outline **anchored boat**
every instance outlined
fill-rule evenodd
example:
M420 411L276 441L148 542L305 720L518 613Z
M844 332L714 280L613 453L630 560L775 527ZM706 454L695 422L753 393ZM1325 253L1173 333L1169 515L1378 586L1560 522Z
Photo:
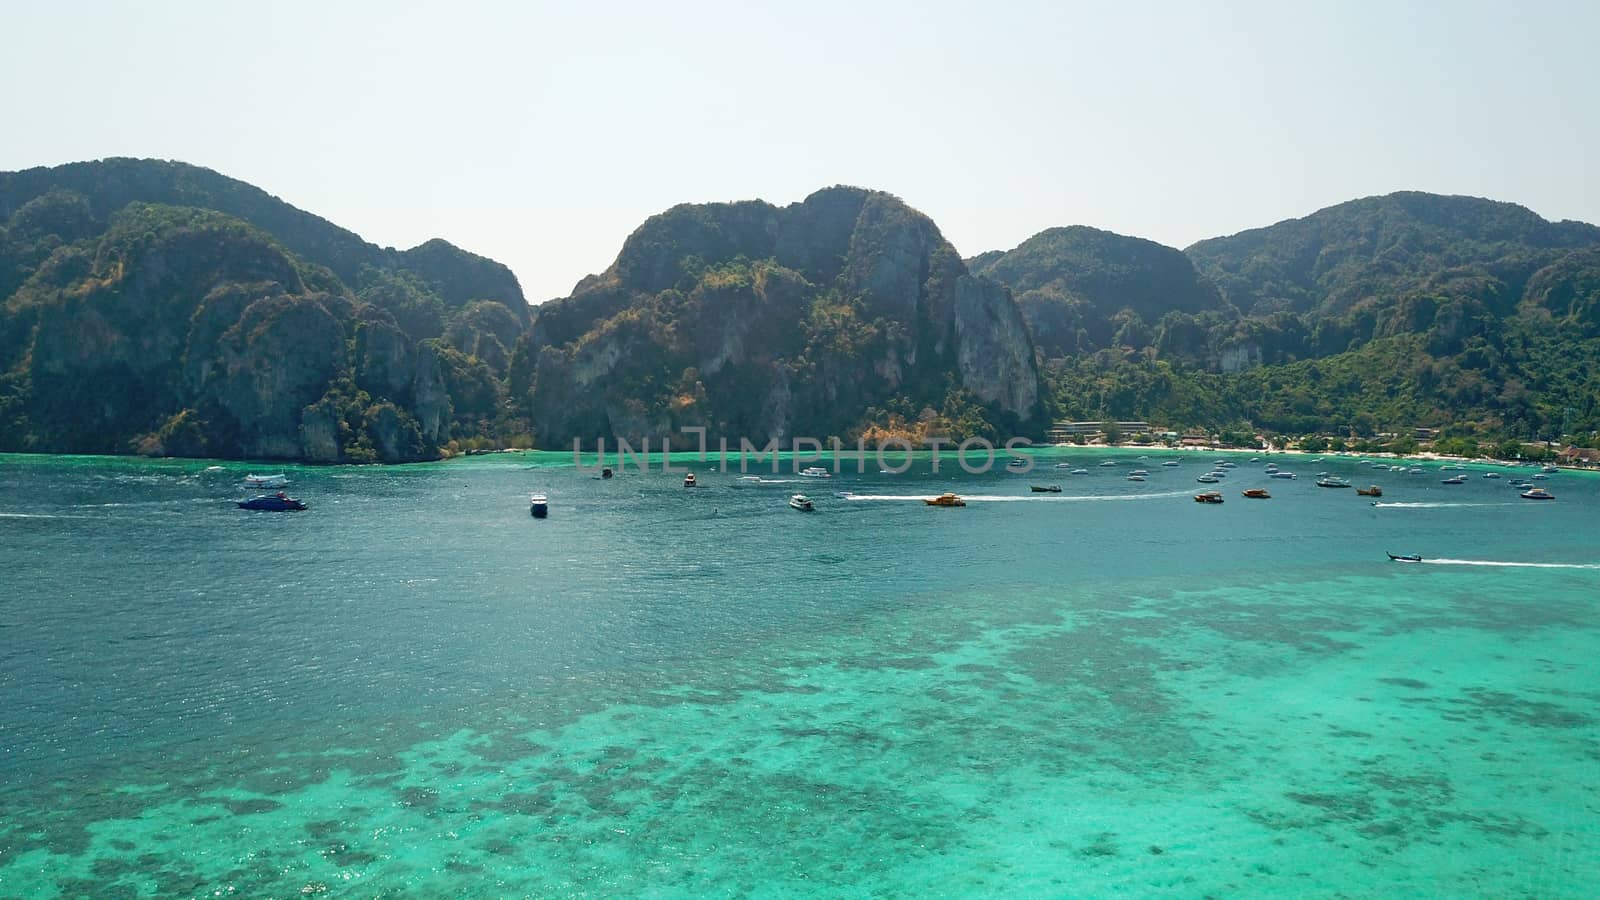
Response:
M796 510L809 512L814 510L814 506L813 501L803 494L794 494L789 500L789 506Z
M964 507L966 504L964 500L953 492L946 492L938 497L925 499L925 504L938 507Z
M241 501L237 501L237 506L242 509L272 511L300 511L305 510L309 507L301 500L289 497L284 492L280 491L274 494L262 495Z
M531 494L530 501L530 513L533 518L545 518L548 514L548 499L546 495L539 493Z

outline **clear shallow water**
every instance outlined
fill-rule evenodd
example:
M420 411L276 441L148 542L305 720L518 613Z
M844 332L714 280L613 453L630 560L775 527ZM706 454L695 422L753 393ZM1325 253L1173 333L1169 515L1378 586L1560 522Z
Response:
M1373 474L1349 461L1282 461L1300 480L1269 480L1243 458L1226 485L1195 485L1211 454L1168 469L1122 456L1075 454L1091 474L913 472L735 488L735 474L705 474L697 491L660 472L598 481L553 454L398 468L291 469L291 492L314 503L304 515L233 510L242 465L210 475L199 462L0 456L0 803L0 895L395 893L421 894L1032 893L1589 896L1600 879L1600 606L1600 481L1567 472L1549 479L1556 503L1523 502L1502 479L1445 487L1436 475ZM1323 469L1386 486L1381 505L1311 483ZM966 509L930 509L912 499L952 488L974 499ZM530 520L526 495L549 491L551 519ZM811 516L784 505L797 488L819 501ZM1229 502L1202 507L1188 495L1215 486ZM1427 565L1389 564L1383 551L1422 553ZM1060 482L1061 495L1030 495L1028 483ZM1247 502L1237 490L1260 485L1276 499ZM1144 485L1123 480L1136 465L1153 472Z

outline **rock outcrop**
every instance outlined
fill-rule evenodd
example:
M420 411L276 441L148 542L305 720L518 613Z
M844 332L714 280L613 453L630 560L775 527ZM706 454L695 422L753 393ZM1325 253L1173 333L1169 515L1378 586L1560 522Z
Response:
M301 459L320 462L435 459L457 438L478 447L526 437L527 425L504 411L503 384L514 347L532 316L507 268L436 239L404 253L379 248L240 182L195 167L153 161L114 160L0 174L0 449Z
M513 396L526 404L541 446L570 446L571 440L677 438L677 428L698 425L730 440L849 435L891 408L938 410L962 396L989 407L992 424L1010 428L1037 423L1042 414L1033 348L1020 313L1003 286L973 277L930 220L885 193L833 187L783 209L759 202L680 206L649 220L629 237L613 267L580 283L572 296L545 304L511 362Z

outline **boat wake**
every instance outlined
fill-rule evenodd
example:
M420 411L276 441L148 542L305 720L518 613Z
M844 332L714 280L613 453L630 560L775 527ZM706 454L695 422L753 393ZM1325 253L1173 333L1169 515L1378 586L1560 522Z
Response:
M1075 502L1132 501L1168 498L1190 495L1191 491L1180 490L1155 493L1123 495L1100 495L1072 496L1055 494L1022 496L1016 495L977 495L963 494L961 498L970 503L975 502ZM926 493L909 495L865 494L842 492L838 495L843 499L855 501L924 501L932 495Z
M1520 504L1501 502L1475 503L1467 502L1380 502L1371 503L1374 508L1421 509L1450 508L1487 507L1516 506Z
M1600 570L1600 564L1558 563L1523 562L1507 561L1473 560L1438 558L1428 558L1421 561L1426 564L1469 566L1526 568L1596 570Z
M0 512L0 518L33 519L79 519L94 518L88 516L61 514L46 514L24 513Z

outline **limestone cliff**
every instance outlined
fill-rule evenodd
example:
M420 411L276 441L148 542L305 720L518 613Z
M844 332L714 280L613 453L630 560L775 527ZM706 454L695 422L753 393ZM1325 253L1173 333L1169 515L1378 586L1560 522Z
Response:
M628 238L611 269L582 281L571 296L543 305L511 363L513 396L527 408L541 446L564 446L601 437L675 437L680 426L704 426L712 436L755 439L847 435L896 410L910 417L974 400L988 408L988 428L1033 427L1041 417L1038 376L1026 325L1004 287L972 276L932 221L886 193L832 187L781 209L759 201L676 207L647 221Z
M124 161L0 175L0 210L15 204L0 232L0 449L390 462L438 457L458 440L479 447L526 435L527 426L504 412L502 380L529 315L508 269L435 240L394 258L317 219L213 174L187 167ZM360 295L332 269L295 254L275 235L218 210L138 202L137 196L173 194L240 209L286 230L289 241L359 279ZM429 333L425 338L406 332L397 316ZM59 184L62 180L97 191L87 196Z

